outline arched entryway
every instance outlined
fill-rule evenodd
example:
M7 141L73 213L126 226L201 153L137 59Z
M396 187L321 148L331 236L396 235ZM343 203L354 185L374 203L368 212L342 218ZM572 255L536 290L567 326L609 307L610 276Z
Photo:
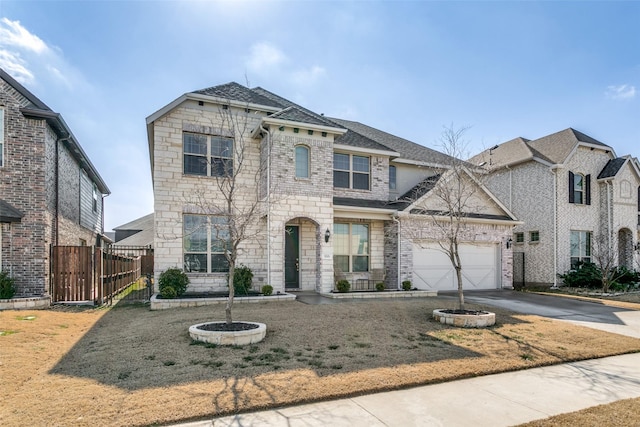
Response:
M633 268L633 235L631 231L627 228L621 228L618 233L618 262L619 266L624 266L630 269Z
M285 291L296 290L316 290L320 287L318 282L320 267L320 225L315 221L309 218L303 217L297 217L286 222L284 232L284 273Z

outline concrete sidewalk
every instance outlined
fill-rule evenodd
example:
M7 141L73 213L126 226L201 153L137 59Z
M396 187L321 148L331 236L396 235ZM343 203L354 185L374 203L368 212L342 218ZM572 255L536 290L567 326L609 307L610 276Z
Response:
M388 426L453 426L472 425L478 427L511 426L530 421L628 398L640 397L640 354L631 354L506 373L357 397L218 418L206 421L180 424L184 427L255 426L361 426L365 427Z

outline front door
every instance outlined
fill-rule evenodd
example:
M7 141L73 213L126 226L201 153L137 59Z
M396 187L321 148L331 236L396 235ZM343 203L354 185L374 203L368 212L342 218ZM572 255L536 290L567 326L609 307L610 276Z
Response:
M296 289L300 287L299 274L299 226L285 226L285 289Z

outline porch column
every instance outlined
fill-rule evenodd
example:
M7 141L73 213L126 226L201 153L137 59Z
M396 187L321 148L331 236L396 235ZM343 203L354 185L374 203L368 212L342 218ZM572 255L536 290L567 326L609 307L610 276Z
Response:
M320 224L317 234L317 269L316 292L327 293L332 292L334 285L333 252L333 224L331 223ZM329 241L325 242L325 235L327 228L330 233Z

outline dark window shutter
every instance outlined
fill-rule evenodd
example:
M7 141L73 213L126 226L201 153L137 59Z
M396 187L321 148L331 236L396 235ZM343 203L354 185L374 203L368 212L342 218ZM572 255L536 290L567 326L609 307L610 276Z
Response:
M574 203L574 175L570 170L569 172L569 182L568 186L569 198L569 203Z
M591 190L590 179L591 175L589 173L585 178L585 201L586 205L590 205L591 203Z

